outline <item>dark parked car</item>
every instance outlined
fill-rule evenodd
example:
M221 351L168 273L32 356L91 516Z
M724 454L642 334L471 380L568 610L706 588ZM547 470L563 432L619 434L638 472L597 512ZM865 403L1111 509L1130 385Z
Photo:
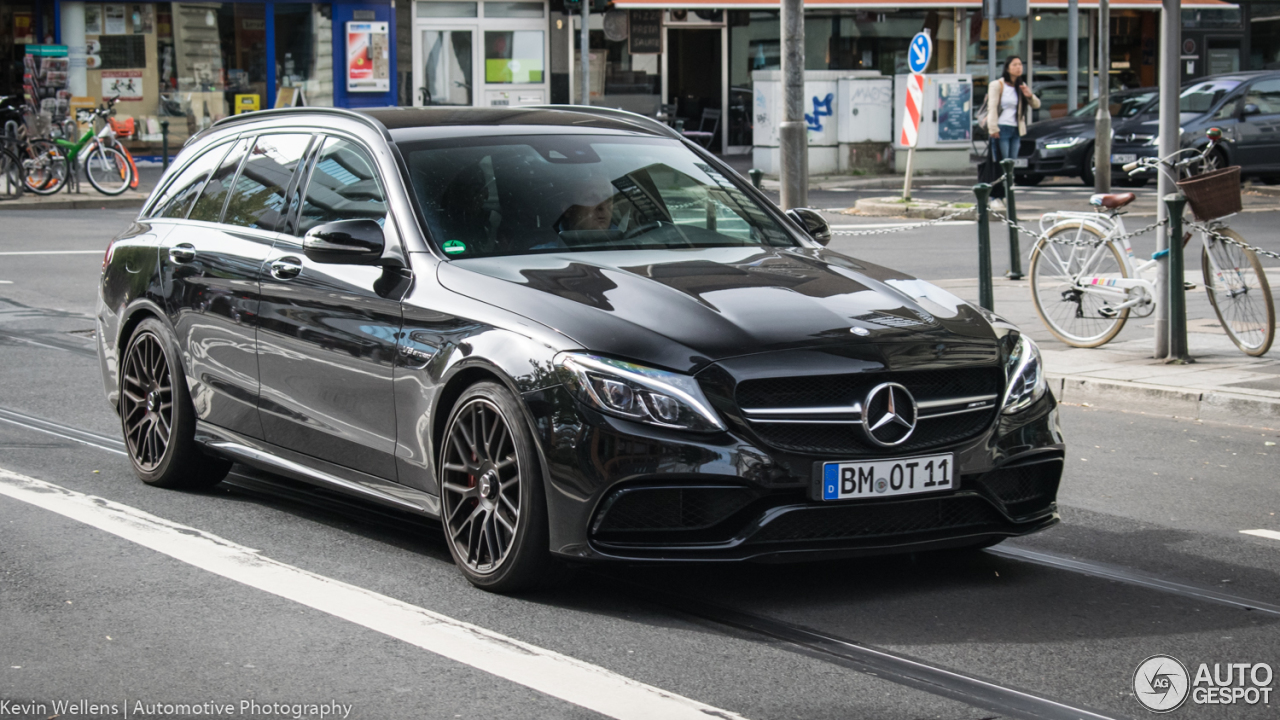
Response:
M924 281L826 249L831 232L816 212L781 212L726 165L657 122L615 110L565 108L282 110L228 117L190 141L131 227L112 241L105 257L97 309L103 379L138 476L153 485L196 487L217 483L236 461L440 521L459 568L477 586L508 592L544 580L558 561L784 560L987 545L1054 525L1064 445L1036 345L1003 320Z
M1184 85L1180 97L1181 146L1185 148L1202 148L1207 142L1205 131L1215 127L1222 130L1222 140L1207 160L1207 170L1239 164L1242 177L1262 177L1270 179L1280 177L1280 141L1276 138L1280 123L1280 71L1261 71L1210 76ZM1117 126L1111 160L1116 167L1141 157L1158 155L1158 106L1155 102L1141 121L1123 129Z
M1079 176L1085 185L1094 185L1094 159L1095 117L1099 101L1095 99L1064 117L1038 122L1028 126L1027 134L1023 136L1019 155L1017 175L1020 181L1027 184L1037 184L1047 176ZM1146 88L1137 90L1119 91L1109 96L1109 104L1113 120L1113 130L1118 134L1125 131L1131 119L1147 116L1156 98L1157 88ZM1132 184L1144 184L1146 179L1130 179L1116 166L1115 179Z

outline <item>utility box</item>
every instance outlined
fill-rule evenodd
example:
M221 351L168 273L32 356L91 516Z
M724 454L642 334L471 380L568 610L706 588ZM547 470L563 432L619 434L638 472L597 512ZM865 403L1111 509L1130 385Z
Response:
M872 172L884 172L891 169L893 153L891 148L893 131L894 103L893 79L874 72L855 72L852 76L842 77L838 82L837 140L838 144L837 168L841 173L856 169Z
M915 158L915 170L949 170L960 171L969 169L972 137L973 87L971 74L925 74L922 108ZM895 167L899 171L905 171L906 147L900 144L901 130L905 109L908 75L897 75L894 79L894 115L892 140L896 149Z
M839 79L851 75L850 71L819 71L805 71L805 94L804 119L808 127L808 162L810 175L832 174L838 170L837 155L838 136L837 97ZM753 164L767 175L776 176L780 173L780 125L784 118L782 74L780 70L753 71L753 98L752 115L754 136Z

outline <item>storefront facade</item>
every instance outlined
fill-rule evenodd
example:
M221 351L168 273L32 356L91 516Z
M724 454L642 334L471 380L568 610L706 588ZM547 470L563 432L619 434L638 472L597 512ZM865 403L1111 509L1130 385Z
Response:
M116 96L118 114L135 118L138 134L130 143L144 156L159 148L159 123L167 120L171 147L179 147L187 136L230 114L287 105L333 106L355 108L394 104L397 93L394 9L391 0L356 2L290 2L229 0L221 2L84 2L72 0L45 0L51 25L45 38L64 48L70 62L64 86L38 88L39 104L53 109L45 95L67 100L72 107L91 106Z

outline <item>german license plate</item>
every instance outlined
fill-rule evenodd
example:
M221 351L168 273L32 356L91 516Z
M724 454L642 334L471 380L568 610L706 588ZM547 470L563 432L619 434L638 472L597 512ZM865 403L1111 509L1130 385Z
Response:
M1112 164L1125 164L1136 161L1137 157L1136 154L1125 153L1123 154L1113 154L1111 157Z
M926 456L841 463L823 463L820 499L826 501L906 495L953 489L955 464L953 453Z
M1014 168L1024 168L1028 167L1028 158L1014 158Z

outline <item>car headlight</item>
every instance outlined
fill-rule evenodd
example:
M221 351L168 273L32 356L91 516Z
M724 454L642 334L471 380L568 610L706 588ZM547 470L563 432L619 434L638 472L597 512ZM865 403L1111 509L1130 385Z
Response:
M1085 142L1087 138L1075 136L1047 140L1044 145L1045 149L1054 150L1068 149Z
M708 432L726 430L693 377L584 353L560 353L555 360L561 380L573 393L578 400L602 412L615 416L663 427Z
M1003 413L1010 414L1024 410L1043 396L1047 390L1040 351L1036 343L1026 335L1020 335L1018 342L1006 362L1006 370L1009 381L1003 404Z

